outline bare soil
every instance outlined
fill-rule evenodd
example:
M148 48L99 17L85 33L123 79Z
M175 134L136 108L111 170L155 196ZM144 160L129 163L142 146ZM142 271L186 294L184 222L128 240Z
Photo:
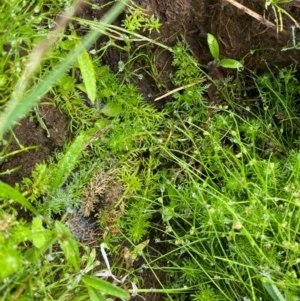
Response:
M50 136L41 126L34 112L31 117L25 117L14 129L14 138L10 133L6 137L6 141L11 141L7 152L12 152L20 149L20 145L24 148L32 146L36 146L35 150L24 151L18 154L8 158L0 165L0 172L5 172L5 171L17 168L17 170L9 174L0 176L0 180L12 185L21 181L23 177L29 177L36 164L45 160L51 155L54 150L63 146L65 139L69 134L67 131L67 117L59 112L54 105L45 105L41 104L38 109L39 114L48 129Z

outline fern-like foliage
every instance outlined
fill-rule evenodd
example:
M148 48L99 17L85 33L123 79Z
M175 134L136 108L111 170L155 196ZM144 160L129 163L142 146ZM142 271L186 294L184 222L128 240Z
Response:
M129 239L136 243L142 240L144 236L148 233L149 229L151 223L150 222L151 215L147 210L148 206L145 200L137 199L132 198L130 201L131 204L129 210L127 210L125 217L124 224L126 231L126 233Z

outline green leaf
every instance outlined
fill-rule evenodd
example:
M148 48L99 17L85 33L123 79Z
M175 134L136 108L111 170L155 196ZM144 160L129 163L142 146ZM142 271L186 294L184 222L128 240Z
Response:
M271 297L274 301L286 301L286 300L275 285L272 285L268 283L263 283L263 285L268 292Z
M84 84L85 83L79 83L81 84L77 84L76 87L77 88L81 91L87 94L86 88Z
M207 36L207 40L210 52L214 59L219 60L219 45L217 40L212 34L208 33Z
M94 103L96 98L96 79L94 67L93 62L89 54L86 50L82 50L84 51L79 55L77 59L78 63L81 73L86 90L86 92L91 102Z
M1 197L5 199L10 199L17 202L23 207L26 209L30 210L34 215L38 215L38 213L34 207L32 205L19 191L7 184L3 182L0 182L0 197Z
M42 220L38 217L37 217L33 219L31 228L32 234L32 239L33 243L36 248L40 248L43 247L46 241L46 233L45 229L42 224Z
M57 174L56 172L55 180L50 184L52 184L50 188L53 191L62 186L70 174L77 163L81 154L84 145L88 139L89 136L86 133L82 132L72 143L62 159L57 163L58 169Z
M102 294L102 293L92 287L88 286L87 287L90 299L90 301L106 301L106 299Z
M73 49L75 45L74 40L67 40L69 39L62 41L59 43L59 47L63 50L69 50Z
M238 61L233 59L223 59L219 62L219 66L224 67L222 68L227 68L238 69L239 71L243 69L243 65Z
M103 118L99 118L95 123L95 128L99 129L97 130L102 129L111 123L111 121L107 119Z
M1 264L0 275L0 281L14 273L18 272L22 266L22 257L13 245L9 244L1 233L0 234L0 260Z
M82 279L83 281L86 285L98 290L102 293L106 295L111 295L122 299L129 300L130 297L129 294L122 289L108 282L94 276L87 275L83 275Z
M107 98L111 96L112 94L113 96L113 94L112 90L108 88L106 88L102 89L99 93L99 97L102 98Z
M74 90L75 79L74 78L70 76L64 75L58 82L58 84L60 88L60 90L64 93L68 92L69 93L73 92Z
M8 76L7 76L3 74L1 74L0 77L0 89L1 91L3 87L3 89L7 86L8 80Z
M165 185L167 192L167 194L170 199L172 204L170 205L176 204L179 199L180 201L180 196L178 192L172 184L170 184L166 183Z
M174 208L169 206L164 206L163 209L160 210L162 215L162 218L164 222L167 222L172 219L175 215Z
M116 103L108 103L101 109L101 113L109 117L115 117L119 115L122 111L122 106Z
M68 262L72 264L75 268L78 272L80 268L80 255L78 245L78 243L68 228L60 222L56 220L55 225L55 227L59 243L63 251Z

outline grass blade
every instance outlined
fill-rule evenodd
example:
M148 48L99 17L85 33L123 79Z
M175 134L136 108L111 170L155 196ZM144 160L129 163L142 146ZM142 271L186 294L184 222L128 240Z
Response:
M20 204L23 208L27 209L33 213L34 215L38 215L38 213L34 207L32 205L19 191L7 184L3 182L0 182L0 197L1 197L5 199L11 199L14 201L15 201Z
M129 300L129 295L122 289L106 281L101 279L94 276L84 275L82 278L84 283L88 286L92 287L98 290L107 295L111 295L122 299Z

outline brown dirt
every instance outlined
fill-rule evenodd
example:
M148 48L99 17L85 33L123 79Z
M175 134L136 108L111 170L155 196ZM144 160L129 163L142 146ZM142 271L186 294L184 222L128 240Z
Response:
M266 67L261 63L264 59L270 64L274 64L282 66L286 66L290 64L299 62L298 51L281 52L282 48L291 44L291 27L294 23L287 16L283 16L284 24L284 32L279 32L268 27L234 6L224 0L211 0L213 1L201 0L197 1L191 0L155 0L141 1L137 0L136 2L143 5L151 15L153 12L163 23L160 34L161 41L169 45L173 45L178 40L186 39L192 50L192 52L202 64L206 65L212 58L208 50L206 39L206 34L211 33L215 35L220 44L220 52L222 56L239 60L245 57L252 50L256 49L260 50L245 59L245 66L252 70L262 70ZM265 10L265 0L258 0L246 1L240 0L239 2L251 10L264 17L268 20L274 23L274 14L272 9ZM287 5L281 5L297 20L300 16L300 10L296 0ZM296 34L299 40L299 29Z
M21 181L23 177L29 177L36 164L46 160L52 153L55 148L60 148L64 145L65 138L68 134L66 133L67 127L67 120L66 116L61 114L55 107L54 105L39 105L39 113L50 133L50 138L45 130L43 129L35 116L24 118L14 129L14 133L19 142L18 144L15 139L7 135L6 140L12 139L7 152L12 152L20 149L20 148L19 144L25 147L36 146L35 150L24 151L18 154L8 158L0 166L0 172L4 172L11 169L18 168L15 172L1 176L0 180L13 185Z

